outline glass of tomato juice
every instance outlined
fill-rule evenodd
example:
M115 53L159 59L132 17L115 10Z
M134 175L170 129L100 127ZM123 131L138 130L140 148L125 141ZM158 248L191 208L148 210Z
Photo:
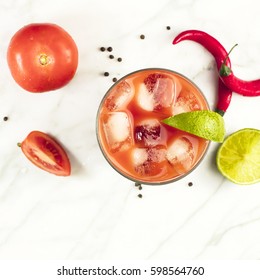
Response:
M97 115L97 137L100 148L105 158L112 167L123 176L137 183L154 185L159 184L164 184L176 181L188 174L198 166L206 152L209 144L209 141L188 133L169 126L160 121L166 118L180 113L198 110L209 110L208 104L203 94L195 84L183 75L171 70L156 68L149 68L136 71L129 74L119 80L107 91L100 104Z

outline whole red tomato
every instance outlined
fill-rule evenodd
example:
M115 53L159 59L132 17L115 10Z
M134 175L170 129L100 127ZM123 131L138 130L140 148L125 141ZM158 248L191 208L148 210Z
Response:
M12 75L15 81L23 88L28 91L37 93L59 89L65 85L72 79L76 72L78 64L78 49L72 37L63 29L57 25L48 23L36 23L25 26L15 33L10 42L7 53L7 60Z

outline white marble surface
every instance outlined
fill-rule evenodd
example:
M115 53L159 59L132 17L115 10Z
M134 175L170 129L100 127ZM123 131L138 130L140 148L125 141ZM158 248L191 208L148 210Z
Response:
M240 44L233 52L231 57L234 71L240 78L251 79L260 78L260 38L259 34L260 20L259 14L260 4L259 0L220 0L216 1L202 0L126 0L72 0L60 1L40 0L0 0L0 186L0 259L83 259L87 260L114 259L260 259L260 183L249 186L238 186L224 179L215 167L215 154L219 144L211 143L208 154L200 166L188 176L178 182L162 186L143 186L142 199L137 196L140 192L126 179L116 173L103 158L98 146L95 133L95 121L97 108L105 92L112 84L112 77L119 78L131 71L148 67L163 67L178 71L192 79L203 91L212 109L216 101L216 71L213 57L199 45L191 42L184 42L174 46L170 42L180 32L187 29L201 29L216 37L228 50L236 43ZM70 84L58 91L37 95L25 92L12 79L6 60L6 50L12 35L23 26L33 22L48 22L57 23L68 31L77 43L79 50L79 66L76 76ZM52 134L66 147L72 163L72 176L65 178L60 178L38 169L27 160L16 145L32 130L40 130ZM247 126L260 129L259 116L260 98L247 98L234 94L230 107L225 116L227 135ZM114 48L113 55L123 57L122 63L108 59L108 53L101 53L98 49L102 46ZM110 77L101 76L104 71L110 71ZM140 34L145 34L145 40L139 40ZM6 123L2 120L4 116L10 117ZM191 180L194 187L187 187ZM171 26L171 30L166 30L167 25Z

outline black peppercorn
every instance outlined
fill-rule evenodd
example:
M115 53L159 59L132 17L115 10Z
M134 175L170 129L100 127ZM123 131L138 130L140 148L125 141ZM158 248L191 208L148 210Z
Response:
M101 47L100 50L100 51L104 52L106 50L105 47Z
M5 121L9 120L8 119L8 117L6 116L2 119Z
M169 30L172 28L169 26L167 26L166 29Z
M109 55L110 60L111 59L114 59L114 56L113 55Z
M117 62L121 62L122 60L122 58L120 56L117 60L119 61Z
M107 50L107 51L112 52L113 48L112 47L108 47Z
M115 77L111 80L114 82L118 81L117 80L117 78Z
M104 72L104 76L109 76L109 72Z
M193 186L193 184L194 183L190 182L188 184L189 187Z
M138 197L141 198L142 198L142 194L138 194Z
M140 35L140 39L145 39L145 35L141 34L143 35Z

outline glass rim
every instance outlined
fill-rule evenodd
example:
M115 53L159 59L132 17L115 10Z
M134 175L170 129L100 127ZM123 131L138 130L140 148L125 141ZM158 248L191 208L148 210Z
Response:
M176 177L166 180L159 180L150 182L145 180L144 181L127 174L126 174L118 168L113 163L109 158L108 154L103 147L101 137L99 137L99 118L100 112L103 106L103 104L110 92L115 86L130 76L140 72L153 70L158 71L164 71L169 72L181 77L186 80L195 87L203 98L205 102L208 110L210 108L209 104L203 92L191 79L184 75L176 71L170 69L157 67L150 67L148 68L144 68L137 70L131 72L123 76L110 86L102 98L99 105L96 116L96 136L99 147L104 157L109 164L114 170L127 179L133 182L138 184L149 185L164 185L172 183L178 181L182 179L188 175L198 167L204 158L208 151L211 141L204 139L206 142L206 146L202 152L201 155L192 168L188 171Z

